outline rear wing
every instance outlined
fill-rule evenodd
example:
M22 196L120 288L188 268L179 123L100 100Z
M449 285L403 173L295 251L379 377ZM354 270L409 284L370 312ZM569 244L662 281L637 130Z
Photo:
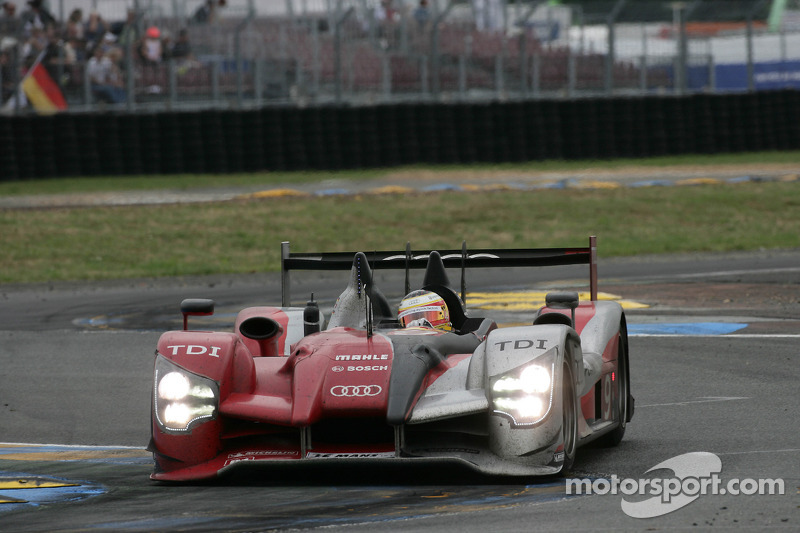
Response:
M476 249L468 250L464 241L460 250L437 250L441 255L445 267L461 268L461 298L466 304L466 268L532 267L589 264L590 292L592 301L597 301L597 271L596 236L590 236L588 247L570 248L496 249ZM318 271L341 270L350 270L355 252L303 253L291 253L289 242L283 241L281 245L281 268L282 306L287 307L291 306L290 281L290 270L314 270ZM388 269L405 270L405 294L410 292L409 270L414 269L425 269L430 251L412 251L409 242L404 251L385 251L365 252L373 270Z

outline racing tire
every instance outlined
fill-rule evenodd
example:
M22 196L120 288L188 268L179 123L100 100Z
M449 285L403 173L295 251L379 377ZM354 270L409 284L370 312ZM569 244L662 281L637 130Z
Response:
M569 365L565 363L564 367L562 393L563 394L562 407L562 431L564 460L561 470L562 475L569 471L573 466L576 457L578 436L578 417L577 410L578 406L576 398L574 381L571 369Z
M630 397L629 366L627 344L627 331L623 322L620 332L620 339L618 351L618 366L617 371L618 377L617 381L616 399L614 407L615 413L619 423L615 429L609 433L598 439L598 445L605 447L615 447L621 442L625 434L627 421L629 417Z

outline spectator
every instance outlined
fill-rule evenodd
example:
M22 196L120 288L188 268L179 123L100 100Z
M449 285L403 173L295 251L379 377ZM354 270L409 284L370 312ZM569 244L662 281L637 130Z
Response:
M226 5L226 0L205 0L205 2L196 10L191 19L191 22L195 24L204 24L215 23L218 19L217 7L221 8Z
M410 44L413 50L418 53L426 53L430 45L429 39L432 15L428 4L428 0L419 0L419 4L414 10L411 15L413 22L410 26L410 32L411 40Z
M16 15L16 5L12 2L6 1L2 3L2 12L0 12L0 36L9 36L18 37L19 31L21 25L19 20Z
M111 67L110 69L109 80L112 86L121 90L121 94L125 97L124 86L124 76L121 68L123 55L123 51L117 47L106 52L106 57L109 59Z
M129 46L136 47L139 40L138 17L134 9L128 9L126 19L124 22L118 22L113 25L112 31L118 38L118 46L125 50L127 50Z
M194 57L189 39L188 29L180 29L176 42L172 46L170 52L170 58L174 60L177 70L178 75L182 76L196 68L201 67L201 64Z
M192 50L187 29L180 29L177 40L172 47L170 51L170 56L175 59L180 60L189 60L193 59Z
M97 43L99 43L103 36L110 31L110 27L97 11L91 11L84 27L84 37L87 50L93 49Z
M161 63L164 53L160 30L156 26L152 26L147 29L144 38L139 46L139 54L142 60L147 64L155 65Z
M82 58L85 47L85 28L83 20L83 14L81 9L75 8L70 14L65 26L64 35L65 44L64 49L68 56L77 61L79 54Z
M16 6L13 2L7 1L3 1L0 5L2 8L2 14L0 14L0 20L4 20L8 18L16 18Z
M68 79L68 74L65 69L69 64L67 56L63 47L64 43L60 38L55 26L48 26L45 32L46 36L46 45L44 48L44 54L42 58L42 63L50 76L57 84L63 86Z
M392 0L381 0L380 5L375 10L375 18L379 23L384 24L394 22L399 19L399 15L392 5Z
M392 5L392 0L381 0L380 5L375 8L374 15L375 20L378 26L378 30L377 34L380 40L380 46L384 49L394 46L396 38L395 32L396 28L395 25L401 18L400 14Z
M161 48L162 52L161 59L165 62L171 60L171 53L174 45L171 34L168 29L164 29L160 34Z
M93 55L87 65L87 74L89 78L93 95L99 101L114 104L123 103L126 99L122 73L119 65L121 57L121 50L113 49L106 53L98 46L93 50Z
M428 27L431 18L427 0L419 0L419 5L415 9L413 13L413 17L416 23L418 30L425 31Z
M12 54L13 47L2 47L0 50L0 77L2 80L2 92L0 102L0 106L7 101L13 96L16 89L17 83L16 69L14 65L14 61Z
M96 45L103 49L104 53L106 53L112 49L119 48L117 45L117 36L111 32L106 32L103 36L101 41Z
M70 14L66 23L65 36L66 39L77 38L75 39L84 40L85 36L85 28L83 20L83 14L81 8L75 8Z
M49 27L55 27L57 23L54 17L43 5L43 0L28 0L29 10L23 13L21 18L24 30L29 33L34 28L45 30Z
M27 65L31 65L35 61L39 54L47 48L49 41L43 27L34 25L30 27L29 35L23 44L22 43L21 55Z
M79 62L82 63L86 60L85 53L85 44L74 37L69 39L64 43L62 48L64 52L65 64L74 65Z

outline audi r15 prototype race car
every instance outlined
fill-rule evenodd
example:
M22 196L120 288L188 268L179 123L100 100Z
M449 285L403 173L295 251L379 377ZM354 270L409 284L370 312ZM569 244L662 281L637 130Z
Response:
M489 475L552 475L570 469L579 446L597 440L618 445L633 414L634 401L630 394L626 319L619 303L597 300L596 244L593 236L588 248L501 249L419 251L352 253L290 253L288 243L282 243L282 305L278 307L249 307L239 313L232 332L189 331L188 316L213 314L213 300L193 299L183 301L184 330L163 333L158 343L154 367L151 450L155 461L153 480L182 481L210 478L242 465L332 461L457 462ZM468 316L464 304L466 271L473 268L526 267L589 264L590 300L580 301L576 292L552 292L530 325L500 327L490 318ZM349 283L336 302L327 323L313 299L304 307L290 306L290 270L343 270L350 269ZM411 299L399 316L373 281L374 269L406 269L405 294L410 293L409 270L424 269L423 298ZM461 297L450 285L446 268L461 268ZM407 318L433 312L441 319L446 308L446 325Z

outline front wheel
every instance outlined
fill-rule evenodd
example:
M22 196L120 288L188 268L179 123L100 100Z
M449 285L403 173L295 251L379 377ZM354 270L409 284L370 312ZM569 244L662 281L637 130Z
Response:
M562 404L562 435L564 459L561 471L562 474L568 471L572 468L576 457L578 433L577 402L576 402L574 382L570 365L564 364L562 393L563 397Z
M618 445L622 440L626 430L626 423L629 417L629 411L631 407L629 403L630 396L629 367L626 330L623 323L619 337L616 396L614 405L615 415L618 421L618 425L614 430L600 438L597 442L602 446L613 447Z

